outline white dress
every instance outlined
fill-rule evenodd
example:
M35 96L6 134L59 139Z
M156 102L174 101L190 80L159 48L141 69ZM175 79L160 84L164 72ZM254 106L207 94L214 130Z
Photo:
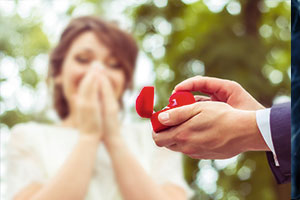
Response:
M42 124L31 122L29 123L19 124L13 127L7 147L6 163L7 167L7 173L3 178L4 184L6 184L8 199L12 199L20 190L30 183L35 181L44 183L56 174L57 171L72 150L78 138L79 132L75 129L59 126ZM178 185L185 189L189 197L193 194L183 178L182 155L156 146L153 141L151 134L151 125L144 123L131 125L122 125L122 135L126 142L129 148L148 173L160 184L170 182ZM102 143L98 149L95 167L86 198L86 200L118 200L122 199L116 182L114 178L114 174L109 156Z

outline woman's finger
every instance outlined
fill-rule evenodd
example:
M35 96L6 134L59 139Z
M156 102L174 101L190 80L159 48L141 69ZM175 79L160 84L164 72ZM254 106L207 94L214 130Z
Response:
M76 98L78 117L81 119L85 120L89 118L93 118L95 120L99 121L101 116L101 107L99 104L99 86L98 81L96 76L97 72L96 69L89 69L89 70L81 82L80 86L79 87L79 91L77 95L77 100Z
M82 98L82 97L88 99L93 97L94 92L97 88L96 79L96 69L92 67L93 68L90 68L86 75L84 77L79 86L78 92L78 96Z
M101 77L101 81L102 85L101 94L104 112L105 115L117 114L119 105L114 93L114 90L109 80L106 75L102 74Z

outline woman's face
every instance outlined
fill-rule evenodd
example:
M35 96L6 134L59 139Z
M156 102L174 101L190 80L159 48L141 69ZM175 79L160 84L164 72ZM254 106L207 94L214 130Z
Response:
M106 75L111 84L114 91L115 97L118 100L121 96L123 92L125 81L125 76L121 66L117 59L113 57L110 50L103 44L100 41L92 31L88 31L83 33L76 38L72 43L64 60L61 73L56 79L57 83L62 84L64 94L67 101L71 110L74 106L74 102L73 97L77 94L80 83L83 78L89 69L93 65L104 66L101 72Z

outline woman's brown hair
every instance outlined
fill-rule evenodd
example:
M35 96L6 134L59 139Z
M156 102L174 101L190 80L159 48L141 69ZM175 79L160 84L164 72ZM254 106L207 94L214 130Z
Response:
M111 52L120 63L124 72L125 76L126 83L124 87L124 90L132 87L133 76L138 50L137 44L131 35L119 29L114 23L110 23L106 22L99 18L92 16L86 16L73 19L65 29L62 34L59 42L50 55L48 79L53 79L62 72L62 68L63 62L74 39L84 32L91 31L95 33L99 40L111 50ZM59 115L62 119L68 116L69 112L69 107L66 99L63 92L62 86L54 83L54 89L53 94L54 102L54 106Z

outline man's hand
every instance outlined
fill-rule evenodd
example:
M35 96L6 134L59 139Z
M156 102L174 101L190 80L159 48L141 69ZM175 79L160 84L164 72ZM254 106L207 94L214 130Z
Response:
M195 76L184 81L180 83L175 87L174 91L196 91L204 93L210 96L210 98L202 97L197 96L196 100L203 100L220 101L228 104L235 108L245 110L257 110L265 108L251 96L245 89L241 87L241 85L233 81L215 78L211 77Z
M166 147L172 150L181 152L193 158L204 159L222 159L229 158L245 151L269 151L268 147L265 143L256 124L256 116L255 111L238 110L223 102L207 101L203 101L173 109L164 112L159 115L159 121L167 126L175 126L158 134L153 132L153 138L157 145ZM227 93L220 89L215 93L221 98L237 106L242 106L242 103L233 100L230 95L234 95L236 92ZM208 91L210 87L207 84L204 88ZM198 89L194 86L189 88L192 90ZM239 90L236 85L234 90ZM249 99L246 94L244 99ZM177 86L177 88L184 88L182 86Z

